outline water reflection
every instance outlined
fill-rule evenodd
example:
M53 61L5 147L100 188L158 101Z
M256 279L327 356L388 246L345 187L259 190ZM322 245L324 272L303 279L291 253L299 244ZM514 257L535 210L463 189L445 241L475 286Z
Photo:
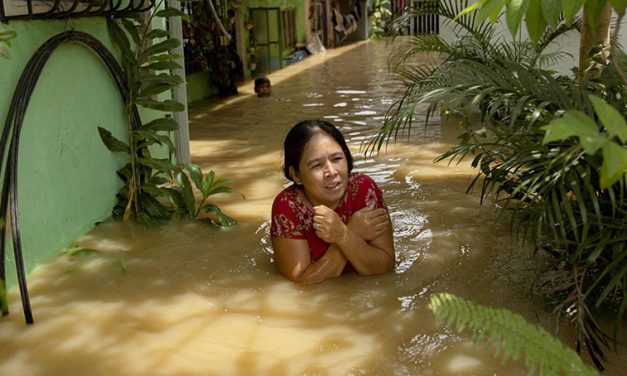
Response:
M430 294L447 290L477 302L513 309L533 322L547 323L549 316L528 297L528 288L536 273L528 249L522 249L503 225L496 221L496 208L479 205L477 198L464 193L471 171L467 165L433 165L432 160L449 147L445 138L455 132L440 127L438 119L423 127L424 117L417 115L416 133L404 136L377 157L362 155L359 146L371 138L400 89L386 73L388 51L384 42L372 42L310 58L271 76L274 94L269 98L255 98L251 86L240 89L241 96L218 102L197 103L190 109L192 161L234 181L234 185L246 198L227 194L215 198L224 211L240 220L239 226L218 231L197 223L180 223L153 230L120 223L104 223L73 245L98 251L74 258L65 254L32 274L30 280L36 325L25 329L15 291L11 297L11 315L0 323L0 375L66 375L70 374L115 375L301 375L522 375L527 373L521 362L503 364L487 349L477 346L435 321L427 306ZM392 216L398 260L394 273L374 277L346 276L313 286L298 286L277 275L269 239L269 214L273 196L287 184L280 167L283 136L294 123L309 118L331 119L344 132L356 157L355 168L372 176L382 188ZM607 374L621 374L610 365Z

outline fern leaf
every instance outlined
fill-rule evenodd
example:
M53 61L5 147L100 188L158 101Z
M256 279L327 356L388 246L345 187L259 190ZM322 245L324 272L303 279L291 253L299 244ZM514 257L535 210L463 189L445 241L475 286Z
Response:
M519 359L523 354L525 364L530 372L536 372L542 375L597 375L596 371L584 363L575 351L565 345L539 326L528 323L523 317L508 310L491 308L476 304L448 293L439 293L431 296L429 307L438 320L446 320L447 324L459 332L468 329L474 342L482 342L489 346L494 345L497 355L501 354L504 361L510 359Z

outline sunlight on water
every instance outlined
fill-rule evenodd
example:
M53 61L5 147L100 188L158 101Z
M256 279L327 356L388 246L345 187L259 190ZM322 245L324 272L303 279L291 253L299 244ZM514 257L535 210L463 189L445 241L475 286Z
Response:
M369 94L365 91L359 90L337 90L336 93L343 95L348 95L365 94Z
M391 46L381 41L364 43L312 57L269 76L274 87L271 98L255 98L250 82L241 88L239 97L193 104L190 109L191 159L206 171L214 170L219 178L230 178L239 194L211 196L226 213L239 219L240 225L219 231L200 223L177 223L153 229L123 223L105 222L69 246L74 249L88 248L94 252L73 256L63 254L32 273L29 283L36 325L25 327L17 292L13 290L10 297L10 315L0 322L0 375L494 375L527 375L522 361L502 363L491 350L474 344L435 320L427 307L431 293L447 291L480 303L512 309L534 322L550 326L548 313L529 297L529 287L537 272L530 250L521 246L498 219L494 205L480 205L477 197L464 192L473 173L468 164L433 164L433 160L450 147L456 136L455 126L440 126L440 121L418 114L412 133L402 132L376 155L367 155L360 148L374 137L387 109L402 91L387 74L387 58ZM333 121L344 133L355 156L355 169L371 176L381 186L393 221L397 261L394 273L368 277L348 275L313 286L300 286L287 281L276 273L269 235L269 216L273 198L287 183L281 172L281 151L284 134L298 121L320 117ZM620 375L620 362L609 361L607 375Z

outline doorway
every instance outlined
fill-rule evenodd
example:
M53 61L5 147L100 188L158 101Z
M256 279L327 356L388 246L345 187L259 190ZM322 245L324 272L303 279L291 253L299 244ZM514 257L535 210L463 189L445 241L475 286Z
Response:
M253 40L257 53L257 67L256 72L263 73L268 73L282 68L281 43L281 35L280 8L250 8L250 18L255 26L252 30L253 34Z

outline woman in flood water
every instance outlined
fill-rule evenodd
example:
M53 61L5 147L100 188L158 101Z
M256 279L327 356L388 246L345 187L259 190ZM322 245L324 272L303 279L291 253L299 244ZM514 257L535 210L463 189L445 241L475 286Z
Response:
M279 272L293 281L306 284L315 283L353 271L365 275L385 273L393 269L395 260L391 221L381 191L371 178L363 174L352 172L353 159L342 133L331 124L322 120L307 120L297 124L289 131L284 142L284 175L293 183L278 194L273 203L271 232L272 243Z

